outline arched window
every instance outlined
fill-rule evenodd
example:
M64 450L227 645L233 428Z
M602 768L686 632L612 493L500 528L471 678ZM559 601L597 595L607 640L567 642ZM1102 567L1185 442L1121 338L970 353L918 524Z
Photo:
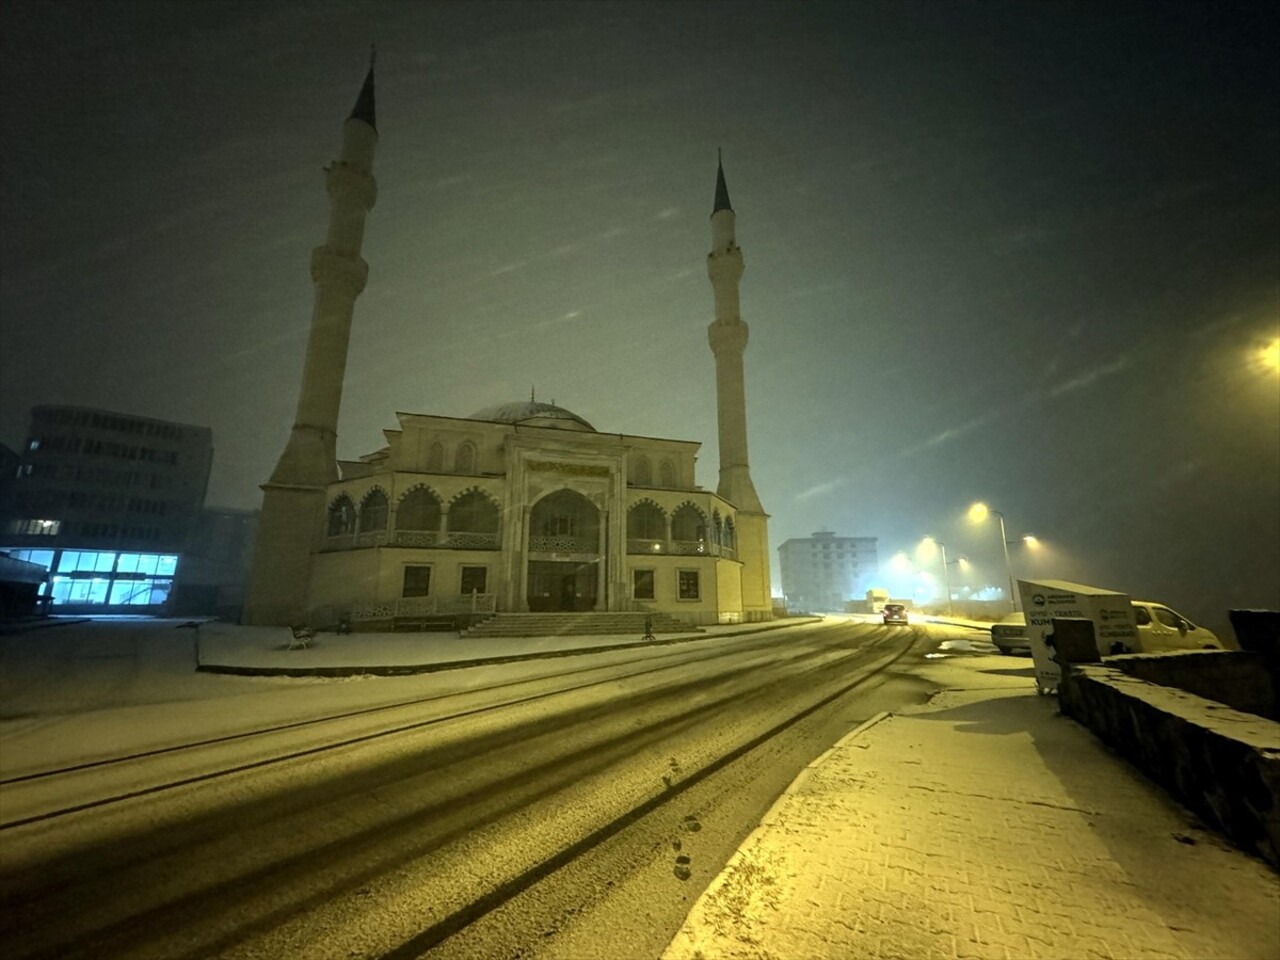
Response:
M652 469L648 458L642 455L636 460L634 471L634 483L639 486L648 487L652 487Z
M402 497L397 508L396 523L397 530L434 531L439 530L442 513L440 501L430 490L424 487L416 487Z
M635 504L628 512L627 521L627 538L632 540L666 541L666 517L664 512L657 504L646 500Z
M443 445L439 441L432 443L429 451L427 461L426 468L428 472L439 473L444 471L445 454Z
M676 485L674 465L668 460L663 460L660 465L660 470L659 485L664 488L674 488Z
M462 474L472 474L476 472L475 466L476 452L474 445L468 441L461 444L457 450L455 458L455 473Z
M712 542L717 545L722 544L722 521L718 510L713 510L712 519Z
M736 533L734 521L732 517L725 518L724 533L724 546L736 551Z
M350 536L356 531L356 512L354 504L348 496L342 494L329 506L327 524L327 535L331 537Z
M687 545L705 542L707 533L706 518L691 504L687 503L680 506L672 515L672 539ZM686 548L683 552L691 552Z
M385 530L387 526L388 516L388 498L382 490L375 488L366 495L362 502L359 517L359 529L360 533Z
M498 533L500 524L500 512L497 505L487 496L478 490L472 490L463 494L451 504L448 516L448 528L450 532Z
M599 509L579 492L565 489L554 492L539 500L530 511L529 530L530 549L542 551L566 550L580 552L594 552L598 549L600 520Z

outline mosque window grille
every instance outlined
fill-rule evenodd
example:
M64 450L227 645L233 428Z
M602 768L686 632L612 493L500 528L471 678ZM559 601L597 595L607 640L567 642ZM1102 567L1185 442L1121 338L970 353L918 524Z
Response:
M467 441L460 445L455 454L455 473L469 475L476 473L476 448L471 442Z
M428 472L439 473L444 472L445 454L443 444L437 441L432 443L427 457L426 468Z
M351 536L356 532L357 514L354 504L348 496L342 495L331 504L328 511L327 526L327 537L332 538Z
M642 455L636 461L634 472L634 481L636 485L644 487L651 487L653 478L652 467L648 458Z
M670 489L676 487L675 469L670 460L663 460L660 465L659 472L659 486Z

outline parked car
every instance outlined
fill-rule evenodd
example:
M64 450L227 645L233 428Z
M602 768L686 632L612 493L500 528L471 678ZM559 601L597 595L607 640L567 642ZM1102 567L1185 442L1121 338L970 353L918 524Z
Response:
M1020 654L1030 654L1030 647L1026 625L1025 614L1021 612L1015 612L1010 614L997 623L993 624L990 631L992 642L1001 654L1005 655Z
M908 625L908 616L904 605L899 603L889 603L884 606L882 613L883 621L885 625L895 624Z
M1224 645L1212 631L1202 626L1198 626L1182 615L1160 603L1136 599L1132 603L1141 653L1178 650L1223 649Z

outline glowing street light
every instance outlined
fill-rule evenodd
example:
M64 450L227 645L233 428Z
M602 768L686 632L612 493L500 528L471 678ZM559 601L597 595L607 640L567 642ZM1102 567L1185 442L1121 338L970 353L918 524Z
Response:
M996 516L999 520L1000 535L1008 579L1010 603L1013 611L1017 612L1017 598L1014 588L1012 569L1008 549L1008 544L1004 516L1000 511L991 510L985 503L975 502L968 511L968 519L975 524L984 522L991 515Z

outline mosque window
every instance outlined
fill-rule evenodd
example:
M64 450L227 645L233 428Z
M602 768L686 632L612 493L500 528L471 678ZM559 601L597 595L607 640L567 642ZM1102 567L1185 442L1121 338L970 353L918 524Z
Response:
M396 529L434 531L440 529L442 513L440 502L431 491L423 487L416 487L408 492L399 502L396 517Z
M437 441L432 444L429 451L426 467L427 471L438 473L444 471L444 449L442 444Z
M669 460L663 460L660 465L660 476L659 483L662 488L674 488L676 485L674 468L672 464Z
M403 576L402 597L424 597L429 595L431 569L430 565L405 565L403 569Z
M354 534L356 527L356 511L354 505L348 496L342 495L328 509L327 534L330 538Z
M462 566L460 572L460 593L465 594L477 593L482 594L486 592L487 582L487 567L479 566Z
M672 515L672 539L682 545L684 552L702 552L707 535L707 527L705 517L691 504L687 503L680 506ZM696 544L696 551L690 551L692 546Z
M386 494L378 488L367 494L361 505L359 520L359 532L381 531L386 529L388 517L388 500Z
M476 453L474 445L469 442L465 442L458 447L455 459L455 472L461 474L472 474L476 473L475 466Z
M448 515L448 526L450 531L478 533L498 533L500 516L497 504L478 490L471 490L453 502Z
M732 549L736 549L736 531L734 521L732 517L725 518L724 535L724 546Z
M636 460L634 475L636 485L641 486L648 487L652 486L652 469L648 458L642 455Z
M643 540L664 541L666 537L666 522L665 515L661 508L651 501L643 501L636 504L627 512L627 538L633 540Z
M699 570L678 570L677 574L678 580L678 596L680 600L700 600Z
M633 599L640 600L653 600L655 596L655 571L651 569L635 569L633 573Z

